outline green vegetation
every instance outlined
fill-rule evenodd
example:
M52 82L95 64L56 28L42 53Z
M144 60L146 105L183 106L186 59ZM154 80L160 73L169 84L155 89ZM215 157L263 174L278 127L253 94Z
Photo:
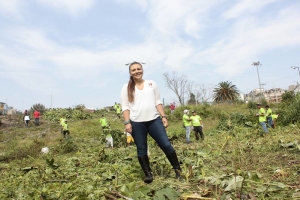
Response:
M41 119L43 125L35 127L24 128L21 115L11 119L11 125L0 126L0 169L1 173L0 192L0 199L139 199L156 199L161 200L190 199L200 199L201 195L207 199L284 199L299 198L300 149L299 142L299 119L294 114L300 111L300 99L298 95L293 99L294 104L282 103L277 108L271 105L274 113L280 113L276 129L270 129L270 134L264 137L255 117L256 109L248 109L248 104L220 104L211 106L207 104L195 106L183 106L175 109L175 113L171 115L169 110L166 110L170 125L167 130L169 138L177 152L181 164L183 181L174 179L175 174L164 154L149 136L149 143L150 161L154 176L154 182L148 185L143 182L144 175L137 161L135 146L126 147L126 137L123 132L124 125L115 113L103 110L92 113L79 109L57 109L45 112ZM196 141L191 133L192 144L185 144L185 132L181 124L181 119L184 109L194 110L203 117L205 141ZM105 135L102 131L99 121L101 114L104 114L110 124L112 135L114 139L114 149L106 148ZM71 139L62 139L58 122L61 115L67 115ZM49 154L40 153L43 147L49 147Z
M55 122L59 121L59 119L63 116L72 121L79 120L91 119L93 117L92 113L86 110L82 109L75 109L70 108L66 109L52 109L48 110L43 114L44 118L50 121Z
M295 95L293 92L288 92L283 95L283 100L279 107L278 112L280 115L282 125L286 125L285 126L291 123L294 124L300 121L300 117L299 113L300 109L300 94Z
M32 113L36 110L37 110L41 113L43 113L45 110L45 106L43 104L37 103L38 104L34 104L30 109L29 112Z
M223 102L236 100L238 97L239 92L235 84L234 86L231 82L227 81L223 81L218 84L216 88L214 88L213 93L214 93L213 98L215 102Z

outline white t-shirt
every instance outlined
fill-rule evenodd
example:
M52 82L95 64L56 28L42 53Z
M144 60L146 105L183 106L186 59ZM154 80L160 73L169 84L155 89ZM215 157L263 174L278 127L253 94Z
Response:
M136 87L135 86L134 98L134 102L130 103L128 99L127 89L128 85L129 84L125 84L122 88L121 93L121 98L122 112L126 110L130 110L130 119L133 121L137 122L150 121L160 116L159 112L157 111L156 106L162 103L160 99L160 95L159 91L155 82L151 80L145 80L144 83L144 87L141 91Z

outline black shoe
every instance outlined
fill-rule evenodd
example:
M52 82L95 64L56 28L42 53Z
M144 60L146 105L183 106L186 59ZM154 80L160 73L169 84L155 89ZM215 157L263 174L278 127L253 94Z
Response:
M144 178L144 182L149 184L149 183L153 182L153 178L152 171L150 167L149 159L147 155L139 157L138 158L139 162L144 172L146 177Z
M175 178L181 180L182 180L181 171L180 164L178 160L178 158L175 151L173 153L166 155L171 164L172 165L175 172Z

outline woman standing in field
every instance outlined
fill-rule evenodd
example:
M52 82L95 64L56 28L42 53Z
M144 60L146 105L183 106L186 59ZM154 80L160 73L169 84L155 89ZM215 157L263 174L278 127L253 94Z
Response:
M156 142L166 155L176 173L176 178L181 178L180 174L181 168L175 151L168 139L165 129L168 125L168 122L164 112L158 88L155 82L151 80L143 80L143 68L141 63L137 62L129 63L129 70L130 78L129 82L122 87L121 94L121 101L124 120L125 130L132 134L135 143L137 147L137 153L139 162L146 176L144 180L145 183L151 183L153 179L152 171L150 167L149 159L147 153L147 137L148 133Z

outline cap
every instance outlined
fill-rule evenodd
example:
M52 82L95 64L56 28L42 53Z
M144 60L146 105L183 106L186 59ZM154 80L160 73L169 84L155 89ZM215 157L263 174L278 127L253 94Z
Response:
M188 110L184 110L184 114L188 113L190 111Z
M255 104L258 106L262 106L262 104L260 103Z
M192 113L196 113L195 109L194 111L193 109Z

